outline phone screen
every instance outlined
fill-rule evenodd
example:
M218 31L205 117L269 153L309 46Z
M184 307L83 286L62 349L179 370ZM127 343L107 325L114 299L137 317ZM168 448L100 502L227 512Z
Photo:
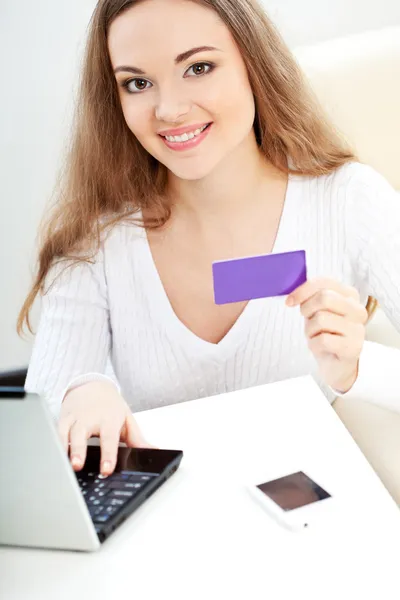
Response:
M303 472L297 472L281 478L263 483L258 485L257 488L272 500L285 511L289 511L331 497L329 493L327 492Z

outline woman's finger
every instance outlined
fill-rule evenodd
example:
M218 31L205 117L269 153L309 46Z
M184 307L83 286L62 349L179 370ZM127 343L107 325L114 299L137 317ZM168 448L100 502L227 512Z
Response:
M101 458L100 470L102 475L109 475L114 471L116 462L121 430L118 426L107 423L100 428L100 436Z
M125 443L130 447L149 448L155 448L145 440L137 423L135 419L131 413L128 413L125 424L124 439Z
M364 335L355 330L353 335L353 331L348 335L340 335L329 333L322 333L308 339L308 345L315 357L322 357L328 353L334 355L339 359L349 360L359 356L364 342ZM360 327L352 325L355 328Z
M321 278L320 278L307 281L291 293L286 300L286 304L289 306L294 306L302 304L313 296L318 292L324 290L331 290L343 296L346 296L352 298L357 301L359 301L359 293L354 287L346 285L331 279Z
M66 454L68 454L69 448L69 435L71 427L73 423L73 419L68 417L59 419L58 428L58 433L63 447Z
M319 357L324 355L328 353L333 354L339 357L340 355L341 345L342 336L338 336L334 334L322 333L312 338L308 339L308 345L315 357Z
M365 308L357 301L353 298L344 296L332 290L319 290L315 295L303 303L300 307L301 314L306 318L311 318L319 311L328 311L345 317L352 321L364 324L367 322L368 314Z
M348 332L350 323L343 317L327 311L318 311L313 317L305 320L305 330L306 336L310 339L322 333L329 333L344 336Z
M70 460L74 470L78 470L82 468L84 464L86 459L87 447L87 440L89 436L89 433L86 427L80 422L76 421L71 427L69 434L70 444Z
M312 297L301 305L300 310L302 315L307 318L311 318L320 310L328 311L345 317L351 321L359 323L366 324L368 317L368 313L365 307L352 297L346 297L332 290L321 290Z

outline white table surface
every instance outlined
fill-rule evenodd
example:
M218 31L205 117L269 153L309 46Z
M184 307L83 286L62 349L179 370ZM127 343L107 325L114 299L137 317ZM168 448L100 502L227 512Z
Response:
M130 598L139 600L263 598L280 599L346 599L381 598L387 600L400 598L399 558L400 512L311 378L301 378L141 413L136 416L148 439L162 447L181 448L186 452L181 468L165 485L115 532L96 554L24 549L0 549L0 598L6 600L109 600ZM280 528L250 497L241 483L249 477L273 477L300 469L306 471L336 497L329 518L306 530L295 533Z

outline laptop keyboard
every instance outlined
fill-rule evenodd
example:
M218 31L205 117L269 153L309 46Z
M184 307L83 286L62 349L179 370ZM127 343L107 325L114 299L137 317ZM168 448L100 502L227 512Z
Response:
M99 532L104 524L147 485L158 474L132 471L122 471L106 477L92 472L83 474L79 473L76 474L79 485L89 510L90 515L95 525L96 531Z

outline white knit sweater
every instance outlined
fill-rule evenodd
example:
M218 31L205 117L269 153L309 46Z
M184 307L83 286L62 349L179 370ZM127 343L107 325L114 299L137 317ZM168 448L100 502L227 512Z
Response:
M298 308L288 309L282 297L250 301L236 323L223 340L217 345L202 340L189 330L173 312L153 261L145 232L133 224L117 224L103 243L94 264L83 263L65 270L65 263L53 267L47 279L49 284L60 273L50 291L43 296L41 317L26 382L27 389L44 395L56 416L66 388L107 373L109 357L123 395L133 410L137 411L308 374L318 377L315 360L308 349L304 333L304 323ZM324 276L355 286L364 301L373 294L396 327L400 331L400 199L388 183L370 167L353 162L331 174L315 178L291 176L274 252L306 249L309 278ZM400 352L367 342L361 355L359 380L348 394L375 400L385 384L385 395L398 395ZM333 392L325 388L329 399L333 399Z

